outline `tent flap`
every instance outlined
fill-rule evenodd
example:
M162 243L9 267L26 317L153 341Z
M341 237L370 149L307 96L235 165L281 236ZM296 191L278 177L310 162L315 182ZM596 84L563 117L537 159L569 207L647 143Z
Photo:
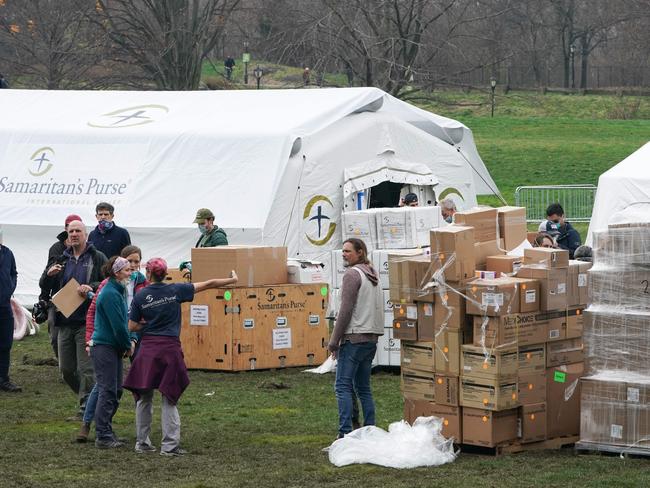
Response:
M393 158L389 161L374 161L355 166L344 170L344 185L343 190L345 198L356 192L370 188L382 182L387 181L398 183L419 185L426 186L433 186L438 184L438 179L435 177L430 168L423 164L402 162Z

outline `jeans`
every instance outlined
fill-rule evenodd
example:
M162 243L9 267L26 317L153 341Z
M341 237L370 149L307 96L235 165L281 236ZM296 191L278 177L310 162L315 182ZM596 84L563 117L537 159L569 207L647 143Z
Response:
M372 361L375 355L377 346L376 342L353 343L346 341L338 350L335 387L339 413L339 434L344 435L352 431L353 399L353 392L357 392L361 405L364 418L364 425L375 425L375 407L370 386L370 381Z
M85 333L85 327L59 327L58 334L59 367L65 382L78 396L79 400L80 412L83 413L88 396L94 383L92 363L86 352Z
M9 380L10 352L13 344L14 320L12 311L9 305L5 307L0 306L0 383L4 382Z
M95 415L99 392L98 387L96 382L87 399L86 405L83 416L83 422L89 424L93 422Z
M97 403L95 413L95 419L96 439L101 440L110 440L114 438L112 427L112 419L118 408L119 404L118 392L122 387L122 354L113 347L108 345L99 344L91 347L91 354L95 370L96 382L98 393Z

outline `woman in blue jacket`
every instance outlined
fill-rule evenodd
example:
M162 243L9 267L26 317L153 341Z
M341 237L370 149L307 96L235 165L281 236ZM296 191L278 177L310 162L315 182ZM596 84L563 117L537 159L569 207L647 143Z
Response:
M95 327L92 337L91 357L93 362L98 390L98 400L95 413L96 448L107 449L122 447L124 444L117 439L112 430L112 419L119 405L118 392L122 386L122 358L133 353L134 346L128 328L128 319L126 293L126 287L131 271L129 261L122 257L115 256L109 260L104 269L105 274L110 278L99 293L96 304Z

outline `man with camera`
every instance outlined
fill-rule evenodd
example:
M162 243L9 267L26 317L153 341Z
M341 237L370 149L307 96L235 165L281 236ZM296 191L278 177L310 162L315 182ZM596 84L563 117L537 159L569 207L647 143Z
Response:
M71 221L82 221L81 217L75 214L71 214L66 217L64 225L64 230L56 236L57 240L49 249L48 254L48 258L45 270L39 281L39 285L41 292L39 296L39 302L34 305L34 309L32 314L35 321L40 324L46 321L48 322L48 332L50 336L50 342L56 358L58 359L57 329L54 323L56 309L51 305L50 300L52 293L51 287L46 284L46 273L53 264L62 264L64 261L63 253L69 245L67 229Z
M76 292L87 300L68 317L57 311L55 317L55 325L58 329L58 344L59 366L64 380L79 397L79 412L75 419L81 420L88 395L93 385L93 370L91 361L86 353L85 330L86 315L92 294L103 278L101 268L107 261L106 256L95 248L93 244L87 241L87 233L84 224L78 220L69 222L67 231L69 247L63 251L62 259L48 268L45 274L44 283L54 294L66 285L70 280L75 279L79 284Z

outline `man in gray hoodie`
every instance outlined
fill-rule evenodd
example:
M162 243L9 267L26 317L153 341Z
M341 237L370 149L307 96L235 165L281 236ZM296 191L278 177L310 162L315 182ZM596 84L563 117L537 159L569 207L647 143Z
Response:
M343 242L343 258L348 268L343 277L340 298L341 303L335 326L328 347L329 351L337 356L335 388L339 412L339 438L352 431L353 392L357 393L361 403L364 419L364 425L375 425L375 408L370 383L371 365L376 352L378 336L383 335L383 318L380 313L381 291L378 285L378 275L369 260L366 246L362 240L353 238Z

